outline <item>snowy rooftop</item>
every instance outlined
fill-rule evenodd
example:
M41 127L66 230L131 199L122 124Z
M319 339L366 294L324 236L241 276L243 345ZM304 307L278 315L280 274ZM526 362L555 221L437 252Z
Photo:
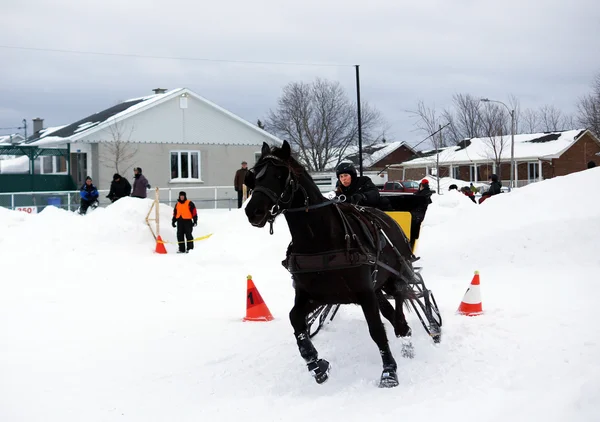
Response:
M39 146L44 145L57 145L80 140L104 128L113 122L126 118L184 93L193 97L237 121L251 128L256 131L261 132L265 139L281 144L281 140L223 108L186 88L177 88L162 93L126 100L118 104L79 120L71 124L54 128L50 128L40 132L40 136L26 141L29 145ZM256 141L240 141L239 144L249 144Z
M363 167L372 167L379 161L385 158L399 148L404 145L409 148L412 149L407 143L398 141L400 142L382 143L376 144L369 146L363 148ZM344 161L351 161L358 166L359 159L358 156L358 146L351 146L346 151L346 155Z
M516 160L523 160L530 159L535 160L543 158L557 158L585 133L585 129L575 130L514 135L514 156ZM511 135L501 137L465 139L455 146L440 149L439 158L440 163L449 164L464 164L476 162L488 162L495 159L494 145L498 151L502 152L498 154L504 161L510 158ZM430 165L436 160L437 150L421 151L421 156L400 164L404 167L422 167Z
M84 135L99 125L111 119L116 119L162 99L166 96L182 90L184 88L178 88L162 94L157 94L139 98L126 100L116 105L86 117L71 124L47 129L40 132L41 136L39 138L27 141L28 144L35 145L40 145L56 143L76 135Z
M25 139L24 138L21 134L15 133L16 134L0 135L0 145L10 145L21 142Z

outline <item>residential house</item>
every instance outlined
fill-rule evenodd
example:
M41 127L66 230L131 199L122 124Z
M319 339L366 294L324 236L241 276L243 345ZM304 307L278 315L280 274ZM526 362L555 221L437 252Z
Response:
M491 174L498 174L504 186L508 186L510 179L511 135L510 136L465 139L455 146L421 152L417 157L392 166L388 170L390 179L399 179L418 180L429 175L435 174L439 161L440 177L447 177L474 182L482 181L486 182ZM529 183L586 169L590 160L597 160L600 153L600 140L588 129L548 132L533 134L514 135L515 186L519 187Z
M199 186L225 186L233 188L234 173L245 159L251 166L260 154L262 142L280 145L279 139L186 88L180 88L172 90L155 89L153 95L127 100L65 126L39 130L26 143L30 145L49 147L70 145L70 159L67 163L62 157L48 157L40 166L42 173L71 174L78 186L90 175L99 189L108 189L114 173L118 172L131 181L134 167L141 167L152 187L171 188L176 191Z
M0 135L0 145L15 145L20 143L24 141L25 139L21 134L17 133L13 134L3 135Z

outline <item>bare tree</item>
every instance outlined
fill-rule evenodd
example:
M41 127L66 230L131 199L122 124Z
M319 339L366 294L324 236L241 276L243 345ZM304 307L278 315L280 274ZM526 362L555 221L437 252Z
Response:
M540 126L540 117L539 113L535 110L527 108L523 111L522 115L522 119L523 123L522 126L523 130L527 133L535 133L539 130Z
M336 167L344 157L349 146L358 144L358 123L356 105L349 100L340 83L317 78L313 83L293 82L284 87L283 92L278 101L277 109L270 111L265 125L269 131L289 141L299 160L311 171L322 171L332 166ZM381 139L386 128L380 113L366 103L361 103L363 145L367 146Z
M453 96L456 119L455 118L456 132L461 136L455 140L458 142L463 139L480 137L482 134L481 128L482 128L481 104L479 99L469 94L457 94Z
M510 136L503 136L511 131L506 129L511 125L510 118L501 105L493 103L487 103L483 109L482 114L482 129L485 135L484 142L486 146L486 154L496 165L496 171L501 174L501 164L503 156L503 152L507 149L510 143Z
M110 138L108 142L104 143L105 150L100 158L106 167L113 169L117 173L127 172L132 166L131 161L136 155L138 151L137 147L131 142L131 138L134 128L132 127L128 130L125 129L122 123L114 121L105 130Z
M592 84L592 93L585 96L578 101L577 107L578 111L577 122L595 133L595 135L600 137L600 72L595 77L595 78Z
M415 125L420 132L424 135L430 135L438 130L442 120L442 116L439 116L434 106L429 107L420 99L417 105L417 109L409 112L414 115L418 119ZM432 138L431 140L435 148L443 147L446 142L442 140L443 144L441 146L439 140Z
M542 131L557 131L565 129L566 122L565 115L557 108L553 105L545 105L540 108L540 122Z

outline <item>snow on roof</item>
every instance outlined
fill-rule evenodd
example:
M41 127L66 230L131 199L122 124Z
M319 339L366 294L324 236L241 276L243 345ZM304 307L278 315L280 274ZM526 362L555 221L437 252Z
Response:
M363 155L363 167L372 167L380 161L399 148L403 145L412 150L412 147L404 141L399 141L395 142L374 144L369 146L363 146L362 157ZM358 146L353 145L346 148L344 156L339 162L351 162L355 165L359 165L359 158L358 156L359 150ZM326 166L327 169L332 169L336 166L339 156L338 151L334 151L333 156Z
M25 138L20 134L16 133L14 134L4 135L0 135L0 144L9 145L22 142Z
M514 135L514 156L516 160L531 160L557 158L585 133L586 129ZM489 162L495 160L496 156L493 149L494 144L498 150L502 144L500 158L505 161L510 159L511 135L501 137L465 139L455 146L439 149L439 161L445 165L452 164L465 164L477 162ZM400 163L404 167L420 167L431 166L436 159L437 150L429 150L420 152L419 157Z
M383 143L375 144L367 147L363 147L363 167L371 167L399 148L404 145L409 148L411 148L407 143L398 141L399 142ZM357 165L359 160L358 155L358 146L352 146L347 149L345 160L351 161Z
M116 105L86 117L69 125L63 126L51 132L47 131L37 138L26 142L31 145L42 145L59 144L69 142L75 142L115 122L131 116L153 106L185 93L218 110L241 123L256 131L262 132L265 137L280 144L281 140L238 116L202 97L186 88L177 88L167 92L126 100Z

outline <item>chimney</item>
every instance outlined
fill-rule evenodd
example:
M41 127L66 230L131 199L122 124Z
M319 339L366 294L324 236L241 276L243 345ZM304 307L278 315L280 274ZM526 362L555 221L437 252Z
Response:
M160 88L156 88L152 90L155 94L162 94L166 93L167 89Z
M43 128L43 123L44 119L37 117L39 118L36 118L32 119L33 123L33 133L35 134L42 130Z

